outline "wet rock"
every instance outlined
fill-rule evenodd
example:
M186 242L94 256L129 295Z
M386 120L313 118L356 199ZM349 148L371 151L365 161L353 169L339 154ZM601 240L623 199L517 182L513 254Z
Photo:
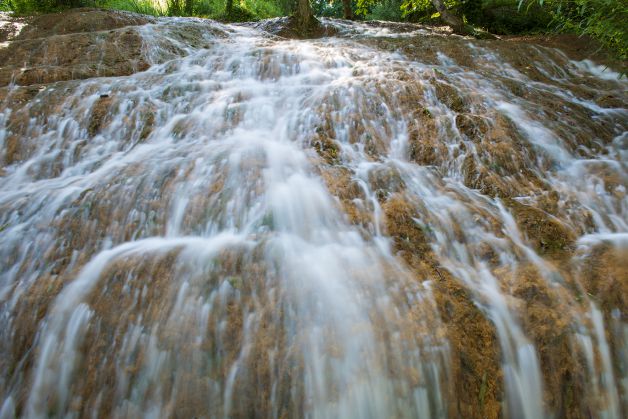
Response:
M405 188L404 182L399 172L395 167L385 166L381 166L369 171L368 178L371 190L374 191L381 201L385 200L387 196L400 192Z
M365 196L363 191L359 184L353 179L352 174L348 169L341 167L328 167L321 169L322 173L322 177L333 196L337 197L340 202L340 206L350 223L361 228L360 232L366 237L370 236L371 226L373 221L372 216L365 202Z
M90 32L95 32L106 31L131 26L143 25L149 23L155 23L156 21L153 17L127 12L94 8L79 8L58 13L46 14L34 17L28 20L28 24L20 33L16 38L20 40L42 38L61 35Z
M384 203L382 208L386 217L386 227L387 233L395 240L395 249L406 259L411 259L415 255L420 258L425 254L430 254L430 244L429 232L426 227L422 228L415 220L415 212L411 205L399 194L394 194Z
M340 150L337 144L334 139L329 137L324 134L318 134L311 140L311 144L320 156L329 164L336 164L340 162Z
M337 32L336 28L318 20L314 18L314 24L310 27L305 29L301 28L297 19L293 16L265 20L258 23L251 24L252 26L265 31L273 35L291 39L307 39L318 38L335 35Z
M153 22L151 18L127 13L94 9L78 9L60 14L44 15L31 19L21 33L0 50L0 62L5 63L0 70L0 87L12 81L20 86L94 77L127 75L147 69L148 65L142 53L142 39L132 26Z
M501 402L502 374L498 366L499 352L494 327L476 305L468 291L445 269L439 266L431 249L431 234L429 226L420 226L416 220L416 212L408 201L400 193L391 196L382 208L386 217L386 232L394 239L394 249L412 268L418 278L432 278L434 297L446 328L448 339L451 345L451 357L453 382L449 383L449 391L456 395L455 400L449 406L449 414L453 417L486 418L499 418L502 414ZM473 341L473 348L468 344Z
M557 257L564 257L572 251L575 241L574 234L568 226L555 217L535 207L522 204L513 199L509 199L504 201L506 205L510 208L519 227L534 249L542 255L551 255Z
M474 142L480 142L489 130L489 124L485 118L481 116L470 114L457 114L455 120L456 126L461 133Z
M366 239L362 247L374 253L375 223L379 221L394 256L385 250L386 265L375 291L403 288L385 315L411 305L402 328L368 317L382 347L392 342L391 334L403 335L389 353L417 350L418 335L440 343L435 358L421 347L430 365L443 365L442 394L449 417L495 418L516 414L507 410L499 340L488 308L491 299L440 265L448 258L434 244L443 235L464 255L459 263L489 268L511 314L533 346L540 363L547 416L586 418L605 406L587 383L592 382L575 341L591 333L586 314L589 298L604 310L606 324L625 319L625 252L608 244L593 248L576 270L571 264L578 234L597 231L593 220L578 222L583 205L550 187L561 182L559 169L543 160L516 122L496 112L472 84L480 78L550 131L570 152L589 159L615 158L597 155L627 126L623 117L593 111L575 102L587 99L612 108L624 95L598 80L592 88L567 86L553 79L561 71L526 67L548 55L563 67L569 64L559 53L520 45L468 41L492 53L479 53L460 41L435 35L357 40L313 42L316 48L345 52L357 63L368 51L355 45L405 54L415 61L368 63L351 71L351 96L343 78L323 100L326 105L307 109L312 125L290 137L311 161L303 173L322 179L346 216L332 221L355 239L357 231ZM68 24L43 20L7 47L23 55L8 60L25 60L31 66L10 74L26 86L0 88L0 99L8 110L3 155L2 177L41 149L42 129L60 128L50 157L32 163L27 179L53 181L66 168L100 176L81 192L74 183L65 191L71 197L34 231L29 246L49 240L52 245L36 255L25 246L23 262L14 262L21 278L37 277L10 313L15 326L6 342L1 342L0 370L7 371L21 415L30 385L19 381L32 373L37 356L37 335L54 298L103 247L169 235L171 211L182 195L187 197L179 225L185 235L206 235L210 229L240 229L240 220L231 219L233 202L255 212L249 204L267 192L263 180L269 163L264 151L239 152L256 143L256 138L231 150L233 130L254 128L246 106L259 97L256 88L232 96L225 111L205 125L188 114L216 98L192 77L158 92L162 75L147 74L110 89L98 89L99 81L38 84L106 74L128 74L125 59L139 56L141 39L130 21L102 20L97 32L88 31L82 15ZM215 416L225 415L222 395L216 390L232 376L237 402L228 416L301 417L308 411L304 379L303 336L287 341L301 328L276 276L282 265L264 266L273 250L265 246L280 234L269 214L250 239L262 244L258 250L225 251L195 270L174 251L156 256L149 252L122 257L109 263L84 301L94 312L76 356L77 374L67 390L75 398L63 407L55 396L44 401L46 411L81 416L112 416L122 411L137 417L154 400L168 401L162 412L198 418L216 405ZM264 47L253 67L266 88L284 76L282 66L300 62L285 55L286 41L263 37L266 46L277 43L280 53ZM182 54L184 44L205 49L205 25L196 20L188 25L165 25L166 39L175 40L158 59L159 63ZM105 154L131 156L137 143L147 139L157 151L113 166L106 175L76 166L82 157L101 153L90 145L106 144ZM552 272L548 280L506 236L496 197L511 211L524 238ZM611 165L588 166L591 178L600 179L595 194L622 203L625 179ZM427 382L426 372L383 357L390 376L414 388ZM431 208L421 188L455 202L461 217ZM532 80L543 80L543 87L506 76L493 61L510 65ZM408 137L408 156L390 157L391 139ZM371 265L351 267L361 294L371 291L361 274ZM344 355L332 337L322 353L332 361ZM7 220L27 207L11 201L0 208ZM614 359L622 360L620 338L607 330ZM133 45L130 51L109 52L101 46L112 41ZM215 161L193 160L223 146L225 150ZM411 303L413 288L429 289L424 301ZM549 90L557 86L578 95L571 101ZM167 366L145 383L156 358ZM159 129L173 141L151 141L152 129ZM205 102L182 103L191 90ZM379 202L367 200L361 182L377 195ZM372 168L366 179L354 171L361 164ZM176 60L163 67L167 75L179 70ZM190 289L180 311L169 309ZM156 154L177 150L170 161L160 160ZM317 69L333 80L337 67ZM104 51L103 63L95 64L95 51ZM0 225L0 232L14 228L11 220ZM134 339L142 344L130 349L124 346ZM68 118L63 130L54 118ZM238 162L224 170L221 160ZM464 67L474 70L473 77L465 78ZM413 175L423 183L413 190ZM108 12L88 10L85 17ZM33 57L17 50L33 48ZM500 48L513 48L498 59ZM77 51L62 52L75 42ZM486 232L467 235L467 228ZM402 271L408 282L396 282ZM230 96L232 87L217 92ZM131 403L137 390L146 391ZM5 260L18 260L9 251ZM343 389L333 388L332 399ZM43 52L48 48L58 62ZM284 167L288 177L295 167ZM8 394L3 380L0 393Z
M547 186L539 176L538 171L534 170L536 158L536 152L522 136L520 131L514 126L513 122L497 113L489 113L481 116L475 116L463 114L456 116L456 123L458 128L465 137L476 143L471 151L467 152L462 165L462 173L465 185L492 197L507 197L527 195L534 191L544 190Z
M502 276L506 281L513 282L513 295L522 301L521 309L522 325L527 335L532 339L539 354L545 389L545 401L547 408L558 415L580 418L587 417L587 404L595 402L587 399L587 391L582 384L586 380L585 375L586 366L581 358L574 352L573 343L569 334L574 325L573 313L586 310L586 306L580 307L568 292L551 284L546 277L542 276L537 267L530 264L525 264L518 267L512 278L505 272ZM554 267L556 276L560 275L573 286L570 272L566 265Z
M600 97L596 99L596 103L600 106L604 108L624 108L626 105L622 98L615 96L617 95L607 94Z
M13 39L21 32L24 27L32 18L26 17L16 17L11 15L13 14L6 12L0 12L0 43L2 43Z
M628 311L628 276L628 250L624 247L602 241L585 252L581 263L582 271L580 277L584 289L603 310L608 317L614 309L618 309L625 322Z
M601 47L599 43L587 35L568 34L563 34L534 36L506 36L500 37L507 42L504 48L512 48L513 44L525 49L529 45L539 45L548 49L558 49L574 60L583 60L588 59L593 60L621 72L625 72L628 62L615 60L608 51Z
M105 97L101 96L94 105L91 111L90 120L88 128L88 131L91 136L93 136L98 133L105 122L107 117L111 115L110 111L110 107L114 100L107 95Z
M470 188L479 190L481 193L491 197L509 197L513 192L508 183L498 175L492 172L481 163L476 155L468 154L465 158L462 167L462 172L465 185Z
M442 280L436 282L434 289L435 296L443 321L447 325L448 337L452 347L452 365L454 381L453 385L458 399L452 407L452 417L487 418L498 418L504 415L502 404L503 378L499 365L500 352L494 327L474 303L468 291L447 273L441 271ZM474 342L474 348L469 346L469 342Z
M460 91L454 86L446 82L436 81L434 85L436 97L437 97L439 101L453 111L458 113L463 112L467 109L467 105Z
M426 107L415 111L412 115L412 124L409 128L408 139L408 153L411 160L422 165L438 165L442 163L447 153L446 146L439 138L435 119L431 112Z

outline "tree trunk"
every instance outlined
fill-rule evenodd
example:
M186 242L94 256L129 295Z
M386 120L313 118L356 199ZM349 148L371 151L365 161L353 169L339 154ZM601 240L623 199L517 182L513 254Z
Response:
M226 0L225 11L225 15L227 16L231 16L233 9L233 0Z
M298 0L296 6L295 17L297 21L300 31L306 31L314 22L314 18L310 4L309 0Z
M465 25L462 19L454 14L449 12L446 7L443 0L431 0L432 3L438 12L439 12L442 19L447 25L451 27L455 34L469 35L473 34L473 31Z
M350 0L342 0L343 6L343 15L344 19L353 20L354 16L353 17L352 5L352 1Z

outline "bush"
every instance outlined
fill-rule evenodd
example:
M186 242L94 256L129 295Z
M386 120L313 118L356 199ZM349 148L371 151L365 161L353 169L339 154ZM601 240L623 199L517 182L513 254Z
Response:
M157 0L0 0L0 10L10 10L22 15L27 14L52 12L79 7L102 7L110 9L130 11L153 16L197 16L238 22L256 20L284 15L280 2L273 0L251 0L235 1L232 12L229 16L225 16L225 0L167 0L163 3Z
M312 7L313 11L316 16L335 18L343 18L343 5L341 0L335 0L330 2L329 0L312 0ZM353 4L354 8L355 11L355 4Z
M224 1L208 0L199 0L194 5L194 15L201 17L211 17L216 16L224 12Z
M628 60L628 3L624 0L549 0L548 5L553 11L554 20L561 31L574 32L584 35L588 35L596 39L613 52L619 60ZM538 0L542 6L544 0Z
M193 16L204 17L230 22L238 22L253 21L280 16L284 14L281 9L280 4L273 0L247 0L243 1L235 0L233 5L231 14L227 15L225 10L226 2L223 0L199 0L194 3Z
M124 10L152 16L163 16L167 15L167 9L162 8L156 3L150 0L108 0L102 7L118 10Z
M18 14L23 14L42 13L59 11L79 7L94 7L102 5L100 0L6 0L9 9Z
M218 19L230 22L244 22L258 20L260 19L257 16L245 6L234 4L232 8L231 13L227 14L224 11L222 15L218 16Z
M280 3L274 0L247 0L243 3L247 6L246 7L253 15L257 20L282 16L285 14Z
M368 20L396 21L400 21L403 20L402 9L401 11L402 0L385 0L381 2L374 5L371 10L366 16Z
M511 34L537 32L547 32L551 23L553 18L549 8L543 6L537 3L533 0L523 7L520 7L516 1L510 0L484 0L480 14L471 14L472 18L468 18L469 21L476 25L484 27L492 33L501 34Z

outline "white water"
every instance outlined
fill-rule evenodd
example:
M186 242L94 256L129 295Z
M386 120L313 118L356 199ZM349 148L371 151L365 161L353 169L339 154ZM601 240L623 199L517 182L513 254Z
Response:
M432 82L442 74L459 91L483 96L471 113L500 114L512 120L520 135L539 155L528 167L570 203L563 219L573 230L582 223L577 209L588 209L595 224L579 244L627 234L626 110L614 110L616 138L599 153L582 159L565 143L562 124L535 116L534 102L516 97L498 80L526 77L484 48L466 44L478 67L463 68L441 51L438 63L410 59L401 51L385 52L362 40L396 38L396 33L353 26L348 37L306 41L278 41L251 29L183 19L165 19L159 24L139 27L152 68L129 77L91 79L47 86L29 106L34 110L26 131L27 157L6 167L0 182L0 295L3 333L9 343L19 331L12 313L38 282L47 281L61 287L38 326L31 372L3 377L0 388L3 399L0 418L12 416L17 398L26 393L23 413L29 417L63 417L97 411L105 403L115 417L156 417L204 414L213 417L260 416L329 418L448 417L450 350L430 287L435 278L417 278L391 248L373 176L391 170L404 184L403 194L416 210L415 222L430 233L430 245L441 266L468 289L475 303L495 327L501 355L505 416L532 419L553 414L544 404L542 369L537 347L520 322L521 309L511 294L517 269L531 263L571 308L573 298L556 269L532 249L502 202L464 184L463 162L469 152L479 161L477 145L455 128L456 113L440 100ZM626 382L625 376L615 378L603 318L592 300L589 313L572 310L573 341L580 346L590 368L584 379L593 400L605 400L590 407L599 417L620 418L622 409L617 382ZM371 216L366 227L351 225L325 183L325 166L309 142L326 123L330 123L342 164L362 190L357 204ZM421 165L409 158L409 129L415 123L401 99L404 85L394 79L400 72L422 89L420 103L438 123L433 136L445 148L442 165ZM590 64L569 63L569 78L596 78L625 93L626 82L612 80ZM109 95L112 104L99 132L92 136L87 129L101 94ZM607 193L594 165L604 165L621 180L615 194ZM180 39L182 26L204 33L205 48L192 48ZM601 120L610 113L588 100L560 93L571 106L585 106ZM556 77L556 84L528 81L538 90L558 94L571 84ZM7 140L12 109L3 106L0 115L0 144ZM38 105L56 103L56 111L37 115ZM367 149L372 138L380 144L376 158ZM541 70L555 75L550 55ZM89 365L89 349L98 352L98 363ZM97 376L93 390L80 375ZM495 262L485 260L487 248L499 256ZM149 113L153 121L148 135L143 134ZM422 30L401 37L426 37ZM517 197L534 201L538 195Z

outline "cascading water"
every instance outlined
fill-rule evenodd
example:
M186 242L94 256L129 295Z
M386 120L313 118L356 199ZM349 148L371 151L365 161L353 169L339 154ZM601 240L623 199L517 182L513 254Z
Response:
M21 88L18 74L0 95L0 137L5 165L0 173L0 286L1 340L0 417L301 417L324 418L451 417L619 417L626 412L626 371L625 267L628 203L628 112L623 106L628 86L618 75L587 62L571 61L557 49L521 45L522 59L504 43L471 41L411 27L412 31L334 22L337 36L305 41L285 40L251 27L223 25L203 20L170 18L110 32L140 37L142 53L127 76L87 78ZM90 71L107 76L104 53Z

